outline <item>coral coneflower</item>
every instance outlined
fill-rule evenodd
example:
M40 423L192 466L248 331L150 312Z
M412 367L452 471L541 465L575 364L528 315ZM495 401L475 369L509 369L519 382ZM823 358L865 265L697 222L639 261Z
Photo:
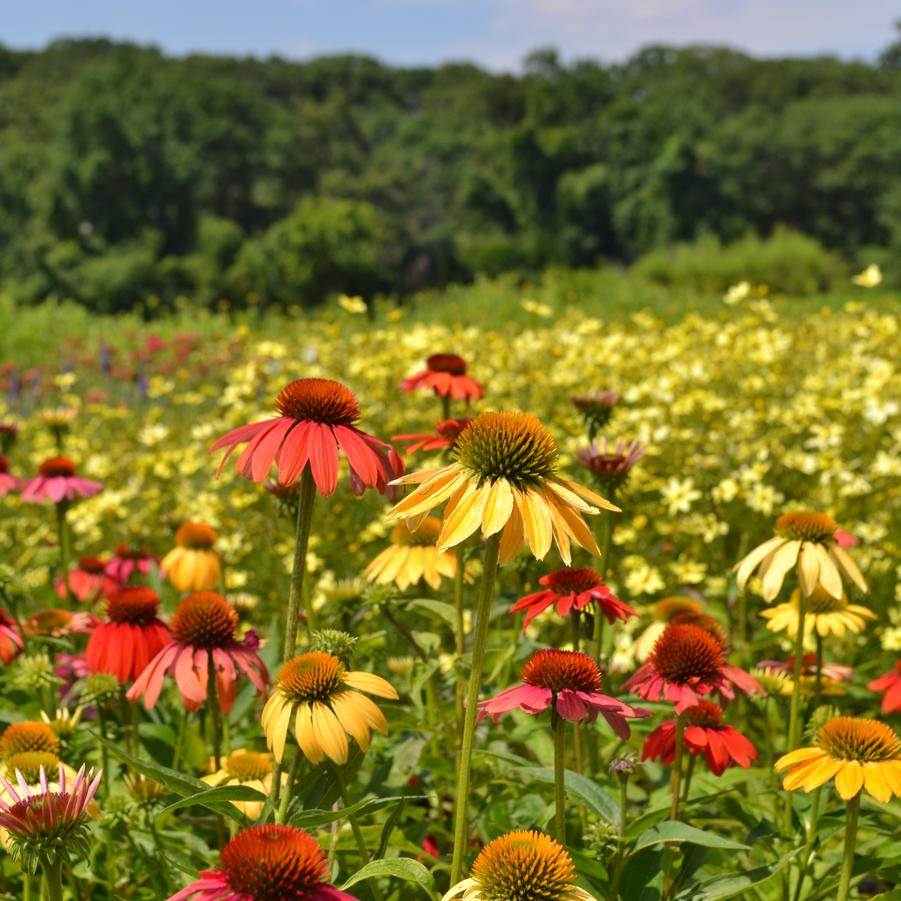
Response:
M881 708L885 714L901 711L901 659L898 659L891 671L871 681L868 685L868 690L876 692L884 692Z
M60 637L75 634L90 634L98 623L98 619L91 611L73 611L57 608L51 608L31 614L23 623L23 629L27 635Z
M141 586L127 586L112 593L106 604L107 620L97 625L88 642L85 655L90 673L111 673L122 684L134 680L171 639L171 634L167 626L158 618L159 596L152 588Z
M22 501L39 502L49 500L58 504L64 501L71 502L79 498L89 498L99 493L103 489L101 483L79 477L75 463L67 457L57 457L46 460L40 465L37 476L25 481L21 496Z
M78 566L70 571L67 580L60 577L55 580L54 587L59 597L63 600L67 598L66 583L68 582L69 593L82 603L95 604L103 591L104 579L105 561L95 556L85 556L78 559Z
M24 641L18 623L4 611L0 609L0 660L4 665L8 665L20 655L24 649Z
M588 432L589 441L593 442L596 435L609 421L615 408L619 401L621 396L618 391L606 390L589 395L571 396L571 401L583 419Z
M384 493L389 482L402 472L399 459L391 446L356 428L354 424L360 417L360 407L353 393L342 384L328 379L302 378L284 387L276 400L277 417L237 428L215 442L209 451L228 448L217 469L217 477L237 446L243 443L248 444L237 460L236 468L244 476L258 482L264 482L273 463L277 463L279 483L289 485L297 481L308 465L319 493L330 495L336 491L340 448L349 462L352 487L358 495L365 488L374 488Z
M638 661L642 663L646 661L656 642L673 620L681 614L702 614L702 608L699 602L693 598L686 596L670 596L657 601L650 609L653 620L635 641L635 655Z
M679 715L684 731L684 748L694 756L704 755L709 770L719 777L729 766L736 765L747 769L759 756L752 743L732 726L723 722L723 709L714 702L703 700L688 708ZM680 721L673 719L665 722L647 736L643 746L642 759L659 759L666 765L673 763L676 757L677 727Z
M405 391L411 391L420 388L431 389L436 396L469 401L483 396L483 386L467 375L467 362L456 354L440 353L429 356L426 361L426 367L401 381L401 388Z
M0 452L0 498L11 492L17 491L23 484L21 480L10 474L9 467L9 460Z
M624 687L644 699L653 701L663 699L675 703L676 712L680 713L699 702L702 696L715 693L732 700L735 687L747 695L764 693L761 687L747 672L726 663L724 649L717 637L701 626L694 624L673 624L668 626L655 644L648 659L628 681Z
M60 743L57 736L50 726L42 721L20 721L9 725L0 736L0 760L8 760L11 756L24 753L38 752L58 755L60 751Z
M521 598L511 607L511 612L526 611L523 628L527 627L532 619L553 605L558 615L567 616L573 611L580 611L590 605L590 612L604 615L611 624L617 619L625 621L631 616L639 615L632 607L615 597L598 573L588 568L567 568L546 574L538 580L544 589Z
M575 884L575 868L565 848L551 837L536 831L515 831L495 839L483 848L473 865L469 877L457 883L443 896L442 901L460 897L465 901L564 901L595 901L594 897Z
M454 553L439 553L436 548L436 542L441 529L441 521L434 517L427 517L420 522L415 530L411 530L403 523L397 524L391 532L389 546L378 554L366 568L365 573L368 580L384 585L393 583L402 591L422 580L435 590L439 590L442 577L453 578L458 564L457 557Z
M437 422L434 433L405 434L392 436L392 440L408 444L404 452L409 455L421 450L428 451L442 450L453 447L462 432L472 420L468 417L455 419L448 419Z
M805 636L815 633L823 638L831 633L841 638L848 632L855 634L860 633L866 626L868 620L875 620L878 616L867 607L849 603L847 596L843 593L839 598L834 597L818 585L812 594L804 601L806 608L803 627ZM773 632L786 631L790 637L796 637L799 628L801 596L799 590L795 589L789 601L761 612L761 616L768 620L767 628Z
M570 562L572 541L596 555L600 552L581 514L596 514L600 508L616 511L620 509L584 486L557 477L557 445L535 416L518 413L481 413L461 434L453 450L454 462L446 466L414 473L396 480L394 484L418 484L417 488L392 509L390 518L416 518L447 501L438 547L441 551L459 544L480 529L485 538L500 533L500 562L510 562L527 541L533 554L542 560L555 541L566 564Z
M163 557L160 566L169 581L179 592L200 591L212 591L218 586L221 576L221 565L219 556L213 548L217 535L216 531L205 523L183 523L176 532L175 539L176 546Z
M602 438L600 443L593 441L589 446L578 451L578 455L583 466L590 471L604 491L613 494L626 482L634 466L646 454L646 449L636 441L627 444L623 439L618 439L615 445L608 445L606 438Z
M168 901L312 901L356 901L353 897L327 884L328 864L318 843L311 835L293 826L268 824L253 826L239 833L225 845L221 854L219 867L212 871L202 871L198 880L170 897Z
M159 558L146 548L142 547L131 547L125 544L119 544L115 552L106 564L105 569L104 593L107 595L137 578L149 578L159 573Z
M242 748L232 751L227 758L223 759L220 767L208 775L201 777L210 786L240 785L255 789L264 795L268 795L271 788L273 768L273 758L272 754L249 751ZM232 800L230 803L251 819L259 819L265 805L265 801ZM286 773L281 773L282 785L286 782L288 777ZM215 759L211 759L210 767L215 769Z
M147 709L152 709L158 700L167 671L174 677L185 707L189 711L198 710L207 699L209 673L215 674L217 696L221 713L228 714L234 702L238 678L241 672L248 676L258 693L263 693L268 683L268 672L257 652L260 643L253 632L242 641L237 640L234 634L238 624L238 614L223 596L212 592L197 592L189 595L180 603L171 621L172 638L157 654L140 674L127 694L129 700L135 702L143 697Z
M348 671L340 660L332 654L314 651L295 657L284 664L277 677L273 691L263 710L262 723L269 747L279 762L283 759L287 735L293 718L295 737L302 753L313 763L320 763L326 756L335 763L344 764L348 758L348 733L364 752L369 746L372 730L385 734L387 730L387 721L379 708L361 692L392 700L399 698L396 690L383 678L366 673Z
M862 591L867 592L867 585L859 569L836 536L838 523L828 515L815 512L799 511L784 514L778 518L774 526L775 536L754 549L736 566L738 587L743 590L751 575L758 570L762 581L764 599L771 602L781 589L786 574L796 566L800 587L805 597L811 596L819 584L831 597L840 598L843 592L841 571Z

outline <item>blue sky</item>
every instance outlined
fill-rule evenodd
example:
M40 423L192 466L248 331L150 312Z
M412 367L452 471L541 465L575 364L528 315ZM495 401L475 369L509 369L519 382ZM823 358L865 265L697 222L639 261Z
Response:
M408 65L431 64L445 60L471 60L493 69L515 69L528 49L555 44L566 58L590 56L609 61L621 60L646 43L663 41L678 44L698 42L727 44L763 55L833 53L845 57L872 58L893 39L892 23L901 13L896 0L515 0L152 0L33 0L29 3L4 0L0 26L0 43L16 47L39 47L58 36L103 35L157 45L179 55L190 51L298 58L344 51L364 52L389 62Z

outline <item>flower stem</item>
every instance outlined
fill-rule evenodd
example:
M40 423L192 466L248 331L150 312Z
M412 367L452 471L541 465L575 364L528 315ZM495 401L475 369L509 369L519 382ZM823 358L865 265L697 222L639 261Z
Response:
M682 799L683 803L687 803L689 799L690 788L696 759L694 755L689 755L682 794Z
M454 578L455 636L455 651L458 664L455 670L455 704L456 734L462 734L464 718L464 710L465 684L460 671L459 662L465 652L464 579L465 574L464 565L464 546L462 543L456 547L456 566Z
M819 706L821 702L822 688L823 645L823 639L816 627L814 630L816 643L815 684L815 696L814 709Z
M216 772L221 768L221 712L218 697L216 678L216 672L211 652L208 656L208 691L207 702L211 718L213 755Z
M282 824L285 822L287 812L294 784L296 780L300 764L303 758L303 754L298 748L295 753L275 818L275 823Z
M801 724L800 719L801 677L803 662L803 648L806 607L806 599L801 591L799 601L797 631L794 651L793 684L789 716L789 725L786 752L790 752L798 747L800 743ZM787 792L784 819L784 831L786 835L790 834L793 809L792 792Z
M348 815L347 819L351 826L352 831L361 859L361 866L365 866L371 861L361 829L354 815ZM334 770L342 803L346 809L351 806L348 796L346 787L340 767L335 765ZM383 901L383 896L375 878L371 878L367 883L376 901Z
M677 716L675 760L671 774L671 791L672 795L671 814L671 820L679 820L680 786L684 745L684 724L679 716Z
M69 572L71 555L70 536L67 520L67 511L68 505L67 501L63 500L56 504L57 525L60 554L61 573L66 592L66 601L71 604L72 600L72 594L69 581Z
M187 709L183 709L182 716L180 721L175 744L171 766L172 770L178 770L185 743L189 713Z
M794 894L794 901L800 901L802 888L812 856L813 849L816 842L819 812L822 790L822 786L818 786L814 791L812 799L810 823L808 829L806 842L799 863L799 872Z
M552 726L554 734L554 768L556 837L558 842L565 847L566 843L565 771L565 730L566 720L554 711L552 715Z
M108 720L105 714L102 700L96 707L100 729L100 733L104 740L101 744L101 764L104 774L110 773L109 764L109 756L106 742L112 741L112 735L109 734L108 725ZM104 798L109 799L109 788L111 780L108 775L101 782L101 790Z
M612 515L610 511L602 510L600 514L601 534L601 540L600 544L601 556L599 566L599 571L602 579L606 582L612 570L610 563L610 553L613 525ZM603 655L603 630L604 620L600 605L597 605L594 615L593 634L593 656L600 667ZM611 492L611 501L614 496Z
M837 901L845 901L849 898L850 884L852 875L859 813L860 809L861 793L859 793L847 801L847 817L846 821L843 860L838 890Z
M294 656L297 640L297 630L301 604L304 599L304 584L307 554L315 496L315 485L309 463L301 474L296 527L296 543L290 587L288 611L284 641L283 659L287 661ZM314 626L312 602L305 602L307 631L312 631Z
M483 569L477 610L471 668L467 691L463 733L460 748L460 757L457 775L457 789L455 802L454 843L451 885L458 883L462 877L465 851L468 847L468 811L470 791L471 767L478 699L480 693L492 599L499 561L500 533L496 533L487 540L484 553Z
M45 858L41 860L45 877L47 889L47 893L49 901L63 901L62 874L61 862L58 860L50 861Z

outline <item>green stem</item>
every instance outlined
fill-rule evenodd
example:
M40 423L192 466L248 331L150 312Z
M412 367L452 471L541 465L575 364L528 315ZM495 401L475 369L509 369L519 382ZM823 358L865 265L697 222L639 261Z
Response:
M803 884L812 858L813 849L816 842L820 802L822 793L822 785L815 789L812 797L811 818L807 834L807 840L799 862L799 873L794 895L794 901L799 901Z
M442 413L443 420L447 420L451 418L451 399L450 395L445 395L441 397Z
M62 874L61 862L58 860L50 861L45 858L42 863L48 894L49 901L63 901Z
M694 755L690 755L688 760L682 795L682 802L687 804L689 798L691 782L695 765L696 759Z
M306 607L306 627L309 633L313 631L314 625L312 602L304 596L304 584L307 554L315 496L315 483L308 463L301 474L296 527L296 541L290 588L283 656L284 662L294 657L297 640L297 632L301 603L304 602Z
M815 684L815 703L814 710L821 704L822 686L823 647L823 639L815 625L814 630L816 645Z
M361 859L361 866L365 866L370 862L370 858L361 829L354 815L348 815L347 819L350 824ZM348 796L346 787L340 767L335 765L334 770L342 803L346 809L351 806ZM372 878L367 882L376 901L383 901L383 896L376 880Z
M598 569L602 579L606 582L612 570L610 558L610 551L612 539L613 523L611 511L602 510L600 514L601 536L600 548L601 554ZM593 635L592 639L593 655L598 665L601 666L603 655L603 638L604 618L599 605L596 605L594 612ZM611 502L615 498L611 492Z
M178 770L185 743L187 728L187 724L189 713L187 709L183 709L175 744L171 766L172 770Z
M207 703L211 718L212 734L212 745L215 769L218 773L221 768L221 711L219 706L215 667L211 652L208 656L208 690Z
M67 520L68 501L63 500L56 504L57 526L60 551L60 563L63 581L66 591L66 601L71 604L73 599L69 579L69 572L71 556L70 537Z
M471 668L467 691L464 724L460 749L455 806L453 859L450 885L456 885L462 878L465 853L468 847L468 811L470 791L471 769L478 698L480 693L492 600L499 561L500 533L496 533L487 540L484 553L483 569L477 610Z
M852 875L861 798L860 792L847 802L847 812L843 858L837 901L846 901L849 897L850 884Z
M104 777L101 781L101 791L105 799L109 799L109 790L111 781L111 775L109 767L109 759L106 741L111 741L112 737L109 733L107 725L108 721L103 708L103 703L98 703L97 708L97 712L101 734L105 741L101 745L101 765L104 773Z
M677 716L675 759L671 773L671 791L672 795L671 812L671 820L679 820L680 787L682 764L684 748L684 724L679 716Z
M565 790L565 728L566 720L554 711L552 715L552 726L554 734L554 770L556 839L564 848L566 845L566 813Z
M303 759L303 755L299 748L295 752L293 760L275 818L276 823L281 824L285 822L287 812L294 785L300 765Z
M786 753L796 749L800 744L801 731L800 712L801 686L801 675L803 663L803 648L806 607L806 599L801 591L799 599L797 633L795 641L793 675L793 687L790 706L788 735ZM793 810L792 793L788 791L784 816L784 831L786 835L790 834Z
M455 649L457 664L455 668L455 705L456 735L462 734L464 719L464 708L465 686L459 663L465 651L465 642L464 571L464 543L456 547L456 566L454 580L455 636Z
M23 901L31 901L32 895L32 882L30 874L23 870L22 876L23 878L23 896L22 894Z
M279 798L280 794L282 765L280 761L273 760L272 778L269 795L269 806L270 807L274 818L277 822L278 812L280 808ZM265 806L261 818L261 823L267 815Z

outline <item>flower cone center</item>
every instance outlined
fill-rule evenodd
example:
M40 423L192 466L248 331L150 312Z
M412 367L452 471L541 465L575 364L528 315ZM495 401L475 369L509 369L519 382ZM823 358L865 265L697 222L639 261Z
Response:
M278 684L282 691L295 702L310 701L324 701L342 687L345 668L339 659L333 655L325 652L310 652L299 656L285 663L278 675Z
M150 557L151 555L148 549L142 547L134 548L124 544L118 544L115 556L120 559L125 560L141 560Z
M64 457L56 457L44 461L40 466L38 471L40 476L48 478L57 477L74 477L76 473L76 465L71 459Z
M10 755L6 762L7 780L17 770L21 773L27 784L32 785L37 784L40 779L40 771L42 767L45 774L58 772L59 757L54 753L42 751L33 751Z
M688 683L712 678L718 674L725 661L721 647L717 639L700 626L691 624L669 625L654 645L649 659L657 673L666 680L677 683Z
M456 460L465 468L477 476L480 482L505 478L520 488L540 482L555 472L558 454L555 442L536 417L526 414L503 412L482 413L460 434L453 451Z
M578 652L549 649L536 652L525 665L522 672L522 680L529 685L539 686L557 692L567 689L576 691L597 692L601 689L601 674L595 662L588 656Z
M836 520L825 514L815 512L799 511L784 514L777 519L774 528L775 535L789 539L825 543L831 540L834 533L838 526Z
M466 374L467 369L467 364L464 359L457 355L440 353L428 357L426 363L429 370L433 372L443 372L458 376Z
M191 594L181 602L172 619L172 632L180 643L208 649L222 647L233 641L234 631L238 624L238 614L225 598L215 592L197 592Z
M175 545L192 549L211 549L217 538L217 532L211 527L203 523L184 523L178 529L175 536Z
M672 616L670 624L689 624L698 626L706 631L715 638L721 647L725 650L729 645L728 636L720 623L712 617L703 613L692 611L681 611Z
M50 791L31 796L18 802L12 806L9 812L10 817L19 821L21 827L16 830L16 837L26 841L36 842L49 839L58 840L71 833L73 827L77 826L81 811L72 812L68 809L73 802L70 794Z
M294 381L283 388L278 397L275 406L277 411L281 416L299 420L311 421L328 425L351 425L360 417L360 407L353 393L341 383L329 379L305 378Z
M555 571L542 578L540 582L553 592L560 594L580 593L603 585L603 581L595 571L589 568L573 568Z
M250 827L239 834L226 845L221 854L221 867L227 875L230 889L250 896L255 901L282 901L311 897L325 878L327 864L318 843L310 836L297 828L284 825L263 825Z
M243 782L255 780L262 780L271 774L273 766L271 756L267 754L254 752L234 752L225 763L225 768L229 776Z
M878 721L870 719L846 717L837 717L829 721L817 731L816 743L834 758L864 762L880 761L901 758L901 743L893 730L888 726Z
M441 521L435 517L426 517L420 524L416 530L411 531L404 521L395 526L391 533L390 540L392 544L404 546L435 546L442 527Z
M86 556L79 558L78 567L84 572L94 575L99 575L105 570L105 562L100 558L96 556Z
M523 831L511 833L494 840L484 848L474 863L471 874L477 882L481 901L565 901L570 895L574 879L573 865L565 850L553 839L540 833Z
M49 725L40 721L26 721L10 724L0 737L0 759L6 760L12 755L31 752L44 752L56 755L60 752L60 746L58 738Z
M722 725L723 717L723 711L716 703L704 700L690 707L681 714L682 723L686 726L699 726L705 728L715 728Z
M107 601L106 610L107 617L112 621L118 623L130 623L138 625L144 625L156 618L159 607L159 597L154 590L144 586L127 586L112 593Z

